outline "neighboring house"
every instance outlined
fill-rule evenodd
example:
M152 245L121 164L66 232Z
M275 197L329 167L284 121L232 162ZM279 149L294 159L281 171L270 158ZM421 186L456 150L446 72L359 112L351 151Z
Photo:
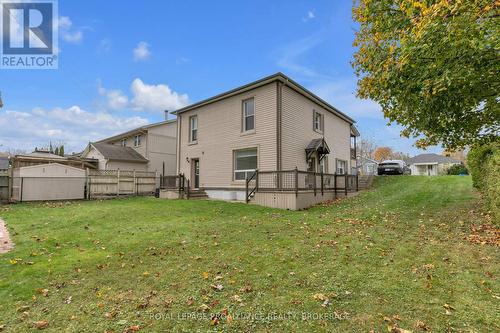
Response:
M149 161L145 158L142 155L132 148L119 145L115 145L106 143L89 143L82 154L82 157L94 159L98 161L98 170L123 170L130 171L134 170L139 171L147 171Z
M97 161L90 158L82 158L79 156L61 156L51 153L46 150L35 150L34 152L26 154L19 154L14 156L11 160L12 168L15 169L22 167L46 164L55 163L76 167L82 169L87 169L85 168L93 169L97 168Z
M177 172L185 175L192 188L204 190L212 198L245 200L245 180L253 174L255 170L264 171L300 170L329 173L350 174L356 169L355 152L355 139L359 134L354 125L355 121L283 74L278 73L183 108L176 111L178 140L177 153Z
M119 167L123 170L140 170L156 172L163 175L172 175L176 173L176 137L177 129L176 120L167 120L164 121L140 127L124 133L116 135L112 137L97 141L95 144L106 144L133 149L144 158L141 162L137 157L132 158L136 164L131 165L123 163L118 164L116 159L107 164L103 164L106 157L95 155L100 160L99 169L115 169ZM126 157L128 149L118 150L114 150L118 155ZM111 149L107 149L102 145L104 151L112 153ZM139 167L137 163L143 163ZM81 155L88 157L90 155ZM101 155L105 153L101 151Z
M410 167L412 175L426 175L433 176L442 174L446 174L447 170L452 166L458 164L463 164L459 161L449 157L436 154L428 153L430 154L421 154L409 159L407 163Z
M377 175L378 162L375 160L369 158L361 157L359 162L358 169L360 174L363 175Z

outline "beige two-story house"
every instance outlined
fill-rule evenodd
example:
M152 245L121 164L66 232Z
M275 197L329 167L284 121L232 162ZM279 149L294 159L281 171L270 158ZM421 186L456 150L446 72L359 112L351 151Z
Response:
M358 133L354 126L354 120L283 74L277 73L178 110L173 113L177 115L177 172L185 175L190 181L190 188L204 190L210 198L237 200L245 200L245 182L257 170L262 171L270 171L299 170L335 174L350 174L356 166L353 142Z
M147 171L156 172L160 175L166 175L175 174L177 169L176 160L176 141L177 127L175 119L164 121L144 126L89 144L82 154L82 157L96 159L100 170L126 170Z

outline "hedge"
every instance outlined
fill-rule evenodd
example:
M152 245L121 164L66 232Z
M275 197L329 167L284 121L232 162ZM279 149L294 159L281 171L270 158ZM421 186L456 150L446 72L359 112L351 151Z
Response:
M469 174L468 170L465 165L461 164L455 164L448 169L447 172L448 175L467 175Z
M488 207L492 214L492 216L498 220L500 219L500 140L484 145L472 147L468 155L468 164L469 170L472 176L474 186L483 193Z

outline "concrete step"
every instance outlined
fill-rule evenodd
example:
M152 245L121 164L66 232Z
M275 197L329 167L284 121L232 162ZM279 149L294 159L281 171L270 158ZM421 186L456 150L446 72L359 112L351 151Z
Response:
M189 193L189 198L192 199L207 199L208 197L208 196L204 190L190 190Z

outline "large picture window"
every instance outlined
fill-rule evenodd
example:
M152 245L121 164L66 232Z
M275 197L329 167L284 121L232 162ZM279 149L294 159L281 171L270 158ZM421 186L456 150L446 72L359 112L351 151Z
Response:
M257 168L257 148L247 149L234 151L234 180L245 180L252 176Z
M189 140L191 142L196 142L198 137L197 133L198 129L198 125L197 116L192 116L188 119L190 119L190 130L189 135L190 133Z
M252 98L243 101L243 131L250 131L255 129L255 110L254 99Z

